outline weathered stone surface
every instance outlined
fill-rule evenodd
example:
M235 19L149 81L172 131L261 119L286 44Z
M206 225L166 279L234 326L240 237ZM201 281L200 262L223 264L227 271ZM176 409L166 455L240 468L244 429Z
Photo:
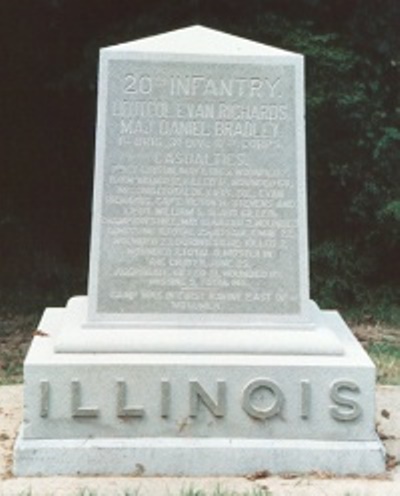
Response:
M149 320L191 322L187 315L201 315L206 320L222 320L234 326L240 313L249 321L262 314L265 324L283 317L301 319L307 311L308 287L305 206L303 75L303 56L257 45L256 53L238 56L233 47L248 49L249 42L197 27L170 34L167 38L181 40L182 54L168 53L168 44L158 53L149 50L149 57L143 58L143 51L152 46L152 41L132 43L102 50L100 75L99 124L89 299L90 320L133 321ZM224 43L224 55L204 47L204 41L212 42L214 37ZM193 46L203 46L203 54L184 55Z

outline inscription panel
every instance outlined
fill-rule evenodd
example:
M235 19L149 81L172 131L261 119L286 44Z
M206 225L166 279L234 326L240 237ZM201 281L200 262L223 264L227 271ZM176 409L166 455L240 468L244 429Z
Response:
M112 314L181 313L244 314L295 314L300 312L297 167L296 143L295 70L291 65L222 64L109 60L107 74L108 93L105 114L105 146L103 159L101 219L97 273L97 312Z

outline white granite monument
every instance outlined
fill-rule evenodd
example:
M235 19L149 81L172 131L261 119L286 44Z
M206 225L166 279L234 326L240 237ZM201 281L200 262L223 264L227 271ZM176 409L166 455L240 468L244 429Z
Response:
M64 308L47 309L39 326L42 335L35 337L25 363L24 421L15 447L15 474L20 475L85 474L188 475L242 475L262 470L273 473L322 471L340 474L373 474L385 471L384 450L374 428L375 367L336 311L322 311L309 298L305 165L303 56L196 26L101 50L93 217L88 296L73 297Z

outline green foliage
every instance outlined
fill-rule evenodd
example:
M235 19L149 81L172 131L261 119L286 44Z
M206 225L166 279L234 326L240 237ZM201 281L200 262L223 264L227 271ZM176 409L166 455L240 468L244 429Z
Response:
M325 241L313 249L311 253L311 265L312 283L313 291L316 295L321 305L326 308L333 308L337 306L349 308L357 304L359 296L364 293L360 279L365 261L358 257L355 248L350 243L337 243L330 241Z
M399 123L399 99L388 100L388 81L383 72L384 61L367 61L344 37L337 34L314 35L312 26L308 29L294 29L287 38L306 55L308 67L307 82L307 101L309 148L309 172L312 287L314 296L324 305L346 307L364 305L385 289L386 300L389 293L393 302L400 301L398 287L400 272L397 258L400 250L399 208L400 190L399 145L400 129L394 126Z
M276 44L305 55L309 188L309 213L311 260L311 284L313 297L323 306L357 311L360 316L363 312L379 311L379 318L398 319L398 303L400 299L400 265L397 260L400 249L400 93L397 88L400 70L390 15L400 18L399 9L390 1L386 13L378 12L371 2L364 2L365 10L378 13L379 23L386 21L384 35L370 24L361 8L350 9L343 25L333 24L329 18L315 17L318 8L322 13L322 3L316 0L315 9L309 8L312 15L307 18L271 13L260 14L255 30L258 40ZM326 12L333 20L340 9L340 5L327 7L325 3ZM368 41L359 39L363 30ZM383 35L387 44L381 45ZM385 52L377 55L376 51Z

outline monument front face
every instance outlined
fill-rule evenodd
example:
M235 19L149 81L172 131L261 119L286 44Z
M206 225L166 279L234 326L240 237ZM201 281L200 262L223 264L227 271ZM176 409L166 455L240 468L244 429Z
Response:
M304 313L304 306L308 296L305 214L302 83L302 60L300 56L252 59L237 62L231 58L217 60L192 57L190 62L177 57L144 59L133 52L120 53L104 50L102 54L100 83L103 96L99 98L97 167L89 297L90 319L139 321L151 314L167 318L180 313L180 322L192 314L212 315L214 321L239 314L250 316L282 316L298 320Z

